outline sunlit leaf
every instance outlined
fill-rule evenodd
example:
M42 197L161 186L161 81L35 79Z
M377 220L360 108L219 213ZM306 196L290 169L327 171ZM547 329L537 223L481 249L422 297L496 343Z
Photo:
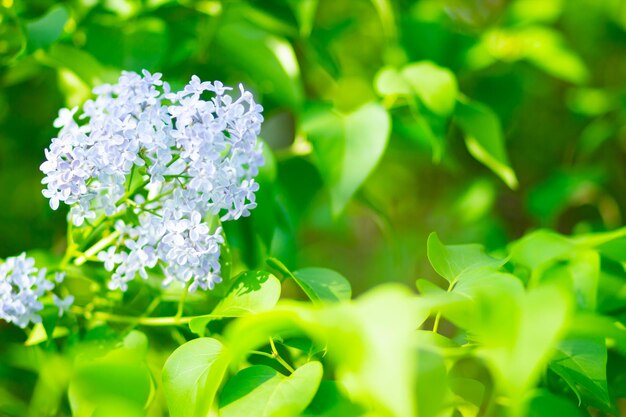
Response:
M505 182L510 188L515 189L518 184L516 175L510 164L505 147L505 139L502 132L500 121L490 108L478 103L464 100L460 100L457 104L454 115L456 121L465 134L465 143L472 156L489 168Z
M80 348L75 371L70 382L68 393L69 402L72 409L72 415L79 417L89 417L109 403L114 402L128 403L131 408L143 408L148 401L154 388L152 378L146 360L148 341L145 335L137 331L132 331L118 344L113 344L114 341L100 340L96 347L87 343Z
M333 214L337 215L341 213L348 202L377 165L385 150L390 132L390 121L388 113L381 105L374 103L370 103L345 116L326 110L311 113L305 122L304 129L308 134L313 145L318 167L322 176L330 190Z
M448 391L448 381L447 370L443 359L439 354L427 349L420 349L417 354L417 363L416 367L417 377L417 387L415 395L415 400L418 416L432 416L439 415L443 408Z
M487 255L483 246L475 244L459 245L444 245L440 240L436 233L431 233L428 239L427 252L428 258L435 271L449 282L453 283L460 279L463 274L473 269L485 267L498 268L504 264L507 260L497 259Z
M220 386L230 358L227 350L218 340L210 338L199 338L186 343L175 350L166 361L163 370L163 387L171 417L206 417L211 409L218 387Z
M293 272L293 276L296 281L311 300L317 302L333 302L351 299L351 287L349 281L340 274L332 270L321 268L303 268Z
M220 417L247 417L253 415L261 417L288 417L297 415L305 409L314 397L321 380L323 370L320 362L310 362L295 370L290 376L284 376L273 368L261 365L257 365L244 369L231 378L225 386L220 396Z
M401 74L416 94L429 110L441 116L449 116L453 111L457 100L458 88L456 78L450 70L440 67L430 62L418 62L403 67Z
M93 86L101 84L109 81L113 81L115 77L120 75L115 71L113 73L102 66L94 57L82 50L63 44L55 44L50 48L49 52L39 55L35 54L39 60L46 64L56 68L65 68L71 71L88 85Z
M222 300L220 301L209 315L197 317L192 320L189 325L190 329L196 334L203 335L204 329L208 322L217 318L230 317L239 317L260 312L269 310L275 306L280 296L281 290L280 281L270 273L259 271L246 271L238 278L234 282L230 290Z
M530 269L534 269L539 267L547 262L563 257L572 251L574 247L571 241L565 237L549 230L539 230L528 234L519 240L511 244L510 251L511 261L518 264L524 265Z
M376 91L381 95L407 95L412 93L411 87L399 71L392 67L385 67L378 72L375 79L374 84Z

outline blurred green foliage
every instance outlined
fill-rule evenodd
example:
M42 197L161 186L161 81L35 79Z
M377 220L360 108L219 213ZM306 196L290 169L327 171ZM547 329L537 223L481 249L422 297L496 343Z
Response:
M502 248L506 242L535 227L551 227L566 233L607 229L621 224L625 212L624 181L624 68L626 64L626 4L621 1L499 0L386 1L342 0L203 1L131 0L87 1L3 0L0 9L0 193L4 203L0 218L0 256L8 256L27 249L53 247L61 253L64 243L64 214L50 211L39 191L41 152L55 133L51 125L59 107L81 104L95 84L115 80L121 69L160 71L175 85L185 83L191 74L232 84L242 82L256 93L265 108L266 121L262 136L274 153L272 171L262 184L260 209L233 239L239 255L251 268L273 255L292 267L325 264L351 277L356 293L382 281L407 281L430 272L421 258L427 234L434 229L451 241L482 241L491 249Z

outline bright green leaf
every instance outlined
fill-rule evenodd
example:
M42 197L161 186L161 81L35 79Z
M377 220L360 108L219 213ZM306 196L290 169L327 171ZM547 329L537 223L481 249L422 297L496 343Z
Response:
M80 417L90 417L101 408L112 402L118 402L127 404L132 408L143 408L147 403L154 390L151 374L146 361L148 343L146 335L137 331L132 331L120 342L116 339L109 341L101 340L94 346L86 343L79 348L75 366L68 390L68 398L73 416Z
M45 64L57 68L64 68L71 71L89 86L95 86L105 82L112 81L118 76L117 71L112 72L103 67L93 56L82 50L63 44L54 44L47 53L35 54L38 59Z
M349 115L344 116L328 111L319 111L309 115L304 124L304 129L308 134L313 146L319 171L330 189L332 209L335 215L339 215L343 210L350 199L374 169L385 151L390 131L390 119L388 113L381 105L374 103L368 103Z
M568 238L548 230L538 230L525 236L521 239L511 244L509 252L510 252L511 262L522 265L532 270L538 268L546 263L563 257L573 251L574 246Z
M411 87L399 71L392 67L385 67L378 72L375 78L374 85L377 92L382 96L393 95L407 95L411 93Z
M416 366L417 380L417 386L415 396L416 407L418 416L437 416L443 408L448 391L447 370L443 358L437 353L433 351L425 349L420 349L417 354L417 362Z
M465 273L473 269L486 267L495 268L501 267L507 260L497 259L486 254L484 247L476 244L458 245L453 245L447 246L442 243L436 233L431 233L428 239L427 248L427 255L429 260L435 271L449 282L454 284Z
M196 334L203 335L206 324L213 319L227 317L239 317L260 312L269 310L274 307L280 297L281 289L280 281L270 273L262 271L246 271L241 276L236 279L227 295L216 305L211 314L194 318L189 325L190 329Z
M577 84L583 83L588 79L589 75L588 71L584 63L578 55L568 48L566 46L564 41L559 33L552 29L537 26L525 28L516 33L522 44L525 58L546 72L558 78Z
M176 349L167 360L164 366L162 378L164 391L171 417L206 417L213 403L217 390L220 385L231 357L225 347L217 340L210 338L199 338L188 342Z
M352 291L348 280L340 274L332 270L323 268L303 268L293 272L294 279L312 301L317 302L333 302L345 300L350 300Z
M424 61L407 65L402 69L401 74L427 108L440 116L448 116L454 111L456 100L457 102L458 88L456 78L450 70L438 66L431 62Z

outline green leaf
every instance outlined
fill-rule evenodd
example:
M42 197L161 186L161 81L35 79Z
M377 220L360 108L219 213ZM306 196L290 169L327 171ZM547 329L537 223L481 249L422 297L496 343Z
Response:
M454 110L457 99L458 91L457 81L455 76L450 70L440 67L433 63L428 61L424 61L407 65L400 71L403 77L427 108L439 116L449 116Z
M527 417L553 417L557 416L578 417L588 416L589 414L581 411L576 405L564 398L555 395L546 390L539 390L533 397L530 402Z
M497 259L487 255L483 246L476 244L446 246L440 240L437 234L433 232L429 236L427 244L427 255L430 262L435 271L450 283L454 283L460 279L462 275L473 269L486 267L495 268L501 267L507 260Z
M489 168L505 182L510 188L515 189L518 185L517 177L511 166L506 152L505 143L500 122L491 109L479 103L465 100L458 100L454 115L456 122L465 133L465 143L472 156Z
M407 81L398 70L392 67L385 67L378 72L374 81L374 86L377 92L382 96L393 95L408 95L412 93L411 87Z
M515 339L516 323L519 318L524 289L520 280L511 274L495 271L490 266L468 270L455 285L451 293L453 295L462 297L467 301L453 300L448 304L443 305L442 310L443 316L463 329L468 330L470 339L486 344L498 345L509 344Z
M154 390L152 377L146 361L148 345L147 337L143 333L136 331L131 331L117 346L112 344L118 340L105 341L99 340L96 348L88 344L80 345L73 374L68 389L68 398L73 416L80 417L90 417L101 408L112 402L119 402L127 404L133 408L143 408L147 403Z
M416 370L418 383L415 395L415 400L418 416L436 416L440 414L446 401L446 396L448 392L447 370L443 359L439 354L433 351L425 349L420 349L417 354L417 361Z
M281 275L283 280L289 278L293 278L293 275L291 271L279 260L275 258L271 257L270 257L266 259L266 264L272 268Z
M6 65L15 59L23 50L27 42L25 31L18 17L9 9L0 7L0 45L3 45L0 49L0 65ZM20 62L5 71L2 78L3 86L6 88L9 72L21 74L26 73L20 67L24 68L28 61L22 60Z
M305 333L318 344L327 346L327 356L335 366L338 383L351 393L351 399L383 414L398 417L411 417L415 415L415 405L412 400L415 389L414 371L415 355L413 347L415 329L428 317L429 309L423 309L410 291L403 287L389 285L374 290L354 302L332 303L320 309L303 303L283 305L271 311L241 318L233 322L226 330L226 339L233 342L234 358L240 358L259 345L266 343L270 336L292 336Z
M221 342L211 338L199 338L186 343L175 350L167 360L164 366L162 378L164 391L171 417L206 417L211 409L217 390L221 383L230 360L230 355Z
M280 298L281 288L280 282L276 277L269 273L264 271L246 271L236 279L227 295L216 305L211 314L194 318L189 324L190 330L198 335L202 336L207 323L212 320L217 318L232 317L241 317L247 315L269 310L274 307Z
M281 289L280 281L273 275L264 271L246 271L235 281L230 291L213 310L212 314L217 316L230 317L237 317L269 310L275 306L280 296Z
M323 380L313 400L301 417L359 417L364 414L364 410L344 396L335 381L327 380Z
M579 56L567 47L561 35L555 30L544 27L529 27L519 31L517 34L523 44L525 58L541 69L555 77L577 84L585 83L589 77L588 71L584 63Z
M378 412L376 415L388 415L398 417L410 417L415 415L416 411L413 399L415 391L415 353L413 349L414 331L428 317L428 311L420 308L413 295L404 288L389 285L380 287L359 298L355 303L346 303L334 304L313 314L307 327L311 333L326 340L328 356L334 363L336 368L337 381L350 392L352 399Z
M585 400L591 401L593 405L599 405L606 411L611 412L611 406L606 377L607 351L604 339L590 339L570 339L562 341L559 345L555 355L550 363L549 368L561 377L572 389L580 401Z
M124 69L138 71L144 69L159 68L167 55L168 51L168 42L169 38L166 24L163 20L151 17L140 19L124 26L123 37L123 45L124 51L122 64Z
M548 230L538 230L527 235L512 244L509 249L511 260L514 263L522 265L532 270L540 267L551 261L562 258L571 252L575 247L568 238Z
M288 377L283 375L271 367L260 365L250 367L243 370L230 379L224 387L220 396L220 417L246 417L254 415L261 417L288 417L295 416L304 411L314 397L320 383L323 371L322 366L319 362L310 362L297 369Z
M45 64L55 68L63 69L67 69L71 71L89 86L95 86L110 81L114 81L115 77L119 75L117 71L111 72L104 68L94 57L87 53L71 46L60 44L54 44L47 53L39 55L35 54L39 60Z
M277 102L286 104L292 107L299 107L303 96L299 64L292 46L285 38L278 37L257 27L245 23L239 19L239 21L225 24L217 31L216 40L221 54L230 62L249 75L253 80L262 80L266 81L262 86L267 86L267 93L275 98Z
M30 52L38 49L47 47L56 41L61 36L64 27L69 18L69 14L67 10L64 6L58 5L53 7L43 16L26 24L26 29L28 41L27 47Z
M579 308L585 310L595 310L597 302L598 286L600 275L600 257L597 251L583 248L581 249L575 249L568 253L566 262L556 262L545 270L541 275L541 281L554 282L571 292L575 297Z
M369 103L350 114L343 116L327 110L311 112L306 116L303 127L313 145L317 166L330 191L332 210L335 216L341 213L350 199L376 167L386 148L390 130L390 118L385 108L376 103Z
M352 293L350 284L348 280L340 274L332 270L323 268L303 268L293 272L294 279L312 301L317 302L336 302L350 299Z
M287 2L292 9L299 25L299 31L302 37L308 37L313 27L316 13L317 12L319 0L287 0Z
M534 289L518 300L517 306L510 300L500 298L492 299L490 305L482 304L483 316L488 326L482 328L486 342L479 349L479 356L483 357L489 365L499 385L512 402L511 409L523 409L523 399L529 390L534 385L547 364L555 348L562 337L568 325L571 309L570 295L555 286L542 286ZM492 307L497 306L499 302L502 306L506 303L512 304L506 315L504 311L489 311ZM489 333L508 326L509 330L504 329L499 331L503 336L508 334L508 337L493 338Z

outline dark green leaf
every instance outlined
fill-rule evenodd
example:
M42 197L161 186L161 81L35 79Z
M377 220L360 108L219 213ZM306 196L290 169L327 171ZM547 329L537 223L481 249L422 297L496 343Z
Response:
M505 146L505 141L499 120L492 110L481 104L465 100L459 100L455 110L455 119L465 134L465 143L472 156L489 168L505 182L512 189L517 188L518 183L516 175L509 162Z
M611 406L606 377L607 351L604 339L568 339L561 342L558 347L556 353L549 366L552 370L567 382L580 400L590 401L595 406L600 406L607 411L611 412Z
M270 367L261 365L252 366L241 371L229 380L222 391L220 398L220 417L246 417L254 415L260 417L287 417L299 415L306 408L313 398L321 380L323 370L320 362L310 362L297 369L294 373L287 377Z
M63 5L58 5L51 8L45 15L38 19L30 22L26 24L26 29L28 41L28 50L33 51L40 48L44 48L55 42L61 36L64 27L69 17L69 13Z

